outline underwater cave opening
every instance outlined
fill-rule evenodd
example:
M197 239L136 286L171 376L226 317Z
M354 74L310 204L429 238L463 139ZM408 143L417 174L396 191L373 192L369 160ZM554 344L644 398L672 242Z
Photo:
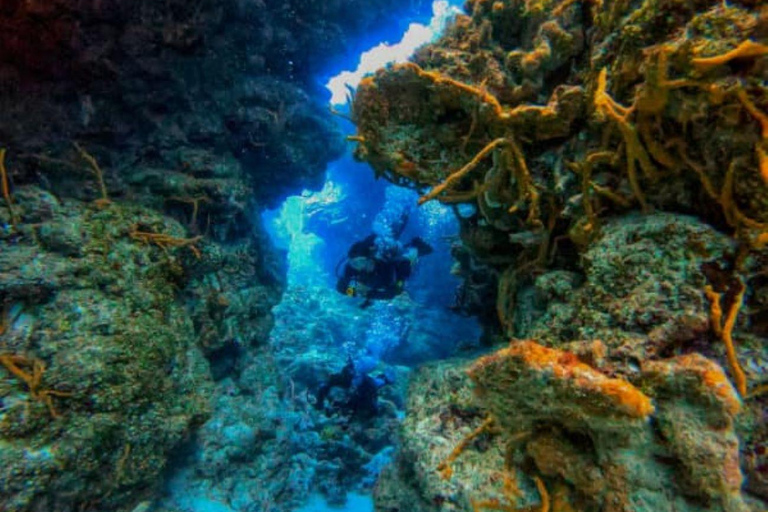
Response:
M377 179L369 165L354 161L350 152L327 167L323 188L286 197L277 208L262 213L262 223L274 246L286 254L287 278L281 300L272 310L273 323L267 344L239 352L229 347L218 356L217 385L225 390L215 402L213 414L170 478L167 503L186 511L294 510L367 512L374 510L370 493L379 474L394 456L399 426L404 417L409 374L420 364L452 356L460 347L476 344L482 334L477 319L459 315L452 308L461 279L453 274L452 247L459 242L459 223L454 209L434 202L417 207L418 193ZM345 111L344 103L362 76L394 61L403 62L419 46L434 39L461 2L433 1L433 20L427 24L411 23L400 43L379 45L362 54L356 70L318 77L332 92L331 102L335 110ZM391 293L366 299L365 283L344 279L352 248L363 245L379 256L397 254L398 265L407 262L409 272L400 275L397 264L387 266L396 278L387 280ZM355 127L339 116L339 131L350 133ZM195 463L212 474L195 474Z
M332 461L340 466L320 471L316 478L321 497L315 496L305 510L323 510L322 503L336 504L347 503L346 511L374 510L366 496L384 465L392 458L398 424L404 416L408 375L416 365L451 356L460 348L477 342L481 334L477 320L454 313L455 292L461 281L453 273L452 247L458 242L458 221L453 210L435 201L417 207L418 193L375 178L369 166L354 161L349 155L329 165L323 189L288 197L280 208L263 214L264 223L276 246L287 253L287 288L280 303L272 310L276 321L269 340L285 384L294 392L316 402L323 387L329 388L328 398L312 409L306 429L321 437L316 446L303 446L317 461L319 468ZM411 273L395 296L374 300L347 291L352 285L343 279L353 257L350 253L371 240L387 239L403 252L421 242L433 250L414 259Z
M321 439L312 446L309 442L302 449L316 458L315 490L309 503L300 511L343 510L358 512L374 509L368 495L381 469L392 459L398 425L404 416L408 373L419 364L452 356L461 345L474 344L481 336L478 322L452 311L460 279L452 274L452 248L458 241L459 223L453 208L434 202L417 207L418 193L376 178L370 166L354 161L349 153L328 166L323 189L287 197L279 208L263 213L263 222L275 245L287 254L287 287L280 304L274 308L275 325L270 338L278 365L288 386L315 401L309 426ZM442 1L433 3L433 19L429 25L412 24L398 45L380 44L362 55L356 71L341 72L327 81L334 109L343 111L360 78L391 62L402 62L412 54L415 48L436 38L459 3ZM409 254L409 272L403 277L393 270L399 289L382 297L367 298L358 272L349 280L349 267L361 259L377 267L394 254ZM340 116L340 130L350 132L355 128Z

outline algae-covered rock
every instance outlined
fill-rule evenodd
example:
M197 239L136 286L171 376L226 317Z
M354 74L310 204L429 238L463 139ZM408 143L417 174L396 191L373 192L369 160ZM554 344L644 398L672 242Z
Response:
M474 399L466 371L467 362L455 360L425 365L414 373L410 383L405 417L401 429L401 444L395 462L385 470L377 483L374 493L376 510L382 512L403 512L410 510L427 512L472 510L471 501L503 497L501 476L504 468L505 445L500 438L482 434L465 450L452 466L452 477L446 480L438 471L438 467L464 438L483 424L488 412Z
M361 82L353 106L358 156L389 181L423 191L419 203L435 200L461 207L462 274L467 307L486 324L488 332L504 338L528 338L563 353L564 362L573 356L594 368L576 388L540 368L531 374L535 361L499 355L514 371L501 364L481 381L492 389L489 406L501 425L550 429L527 442L526 455L553 489L552 508L570 485L578 489L575 510L743 510L749 492L768 500L765 490L765 438L766 292L765 270L768 241L767 109L768 45L765 10L759 3L705 0L686 3L617 0L597 3L573 1L471 0L442 38L420 49L409 63L386 67ZM645 422L622 417L624 400L612 403L594 396L604 379L615 379L635 387L654 407ZM744 402L740 412L717 412L716 389L727 376ZM598 420L607 413L627 435L628 451L599 444L607 437ZM682 386L698 374L717 379L717 386ZM513 509L519 504L489 500L489 508ZM640 446L654 454L642 460L632 458ZM657 378L668 374L666 385Z
M611 378L581 362L572 353L545 348L531 341L522 341L478 360L469 371L481 401L490 411L509 439L525 435L525 451L551 488L566 483L568 500L577 510L649 511L654 510L748 510L740 494L742 475L739 469L738 443L733 418L740 408L740 400L719 365L697 354L648 363L633 380L637 386L622 378Z
M429 365L417 372L411 384L407 415L402 428L402 445L396 463L383 473L375 491L377 512L497 509L512 510L546 502L560 510L610 511L750 511L740 493L742 478L733 418L741 406L738 396L717 364L697 354L650 363L631 381L610 376L580 361L576 353L546 348L532 341L521 341L471 363L458 361Z
M0 239L0 303L4 305L0 343L0 398L4 406L0 412L0 509L9 511L44 510L52 511L128 509L137 495L155 487L164 469L168 453L208 416L211 385L208 366L196 342L195 329L177 293L197 259L191 245L170 249L136 238L139 230L183 239L185 231L177 223L146 210L113 203L102 207L63 200L30 190L17 196L20 210L27 218L44 204L53 207L43 227L24 225L20 232Z
M600 235L583 254L580 260L583 277L557 270L541 274L531 286L521 286L517 297L512 297L516 336L533 338L554 343L562 339L600 339L610 347L625 350L625 356L641 361L651 356L667 353L686 344L693 344L708 332L710 305L703 291L711 278L724 279L727 275L724 269L717 268L734 258L735 244L730 238L695 218L668 214L624 216L607 222Z

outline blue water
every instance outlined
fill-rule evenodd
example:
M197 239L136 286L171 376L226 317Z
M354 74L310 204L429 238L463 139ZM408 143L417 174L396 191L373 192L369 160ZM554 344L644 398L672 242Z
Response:
M313 495L309 502L304 506L294 512L373 512L373 502L369 496L353 493L347 494L347 502L344 506L336 507L328 505L325 499L318 495Z
M281 303L273 308L274 324L268 344L283 386L291 391L287 400L273 387L265 389L276 402L271 406L238 391L238 382L220 384L213 418L203 427L200 441L191 445L168 482L166 506L185 512L226 512L283 510L286 503L300 504L294 512L373 512L371 488L396 449L397 424L404 416L404 403L409 371L419 364L452 355L458 346L476 342L481 332L475 319L458 316L451 309L460 280L452 275L451 247L458 242L458 225L454 211L434 201L417 207L418 193L375 178L370 166L353 161L351 151L328 167L324 187L287 197L280 207L263 213L262 221L275 246L287 255L287 286ZM404 291L393 299L364 304L366 300L337 292L336 282L345 265L350 247L372 234L403 244L419 236L435 251L416 260L411 276L404 282ZM376 401L398 407L367 420L351 419L350 430L359 429L355 441L321 437L326 430L339 428L338 419L313 409L306 401L335 372L340 372L348 361L354 362L358 377L388 375L394 381L380 391ZM286 429L276 431L281 453L259 456L247 410L263 411ZM204 473L212 470L211 463L227 464L213 480ZM361 462L344 454L360 449L369 457ZM427 27L411 29L414 39L429 37ZM354 126L339 116L341 131L354 134ZM263 477L255 466L279 472L291 467L287 472ZM243 375L259 371L256 365L243 367ZM442 1L443 11L460 3ZM388 41L398 42L399 34L387 34ZM369 439L360 439L360 432L372 432ZM232 431L245 433L233 440ZM373 59L382 52L369 52ZM353 61L345 69L355 69ZM325 472L340 464L342 468Z

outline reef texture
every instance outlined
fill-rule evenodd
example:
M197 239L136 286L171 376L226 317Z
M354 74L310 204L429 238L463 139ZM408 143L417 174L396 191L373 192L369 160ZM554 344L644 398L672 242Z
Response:
M284 263L260 226L260 211L291 192L321 184L326 163L340 154L344 143L312 80L320 68L346 51L346 42L375 28L393 24L392 1L328 2L239 0L211 1L0 1L0 392L0 510L11 512L37 510L72 512L130 510L152 498L160 485L169 454L212 414L219 415L233 385L268 398L253 407L276 408L279 384L267 341L273 321L271 311L284 289ZM250 410L227 433L254 451L266 447L272 431L264 410ZM213 472L218 444L197 447ZM217 417L204 431L208 441L228 424Z
M184 228L174 221L135 207L114 204L104 210L75 201L61 201L49 193L32 186L15 195L17 210L26 223L39 225L0 252L0 295L4 300L0 356L3 374L0 389L3 407L0 413L0 509L9 511L30 509L69 510L111 509L126 502L132 494L153 488L163 469L168 452L206 418L212 383L190 316L181 302L175 299L178 287L188 281L188 267L196 265L195 245L173 250L174 256L135 237L141 228L170 236L184 233Z
M403 431L403 442L396 465L386 469L376 488L377 511L422 510L581 510L585 511L720 510L750 510L740 495L739 444L732 419L741 406L738 396L717 364L696 353L647 364L632 381L613 377L580 361L576 353L594 353L599 348L585 342L569 347L575 352L547 348L534 341L518 341L469 365L462 362L441 363L420 370L412 384Z
M365 353L366 333L381 311L376 305L364 311L340 294L327 294L327 285L304 283L288 287L274 310L275 322L268 345L228 360L237 362L237 371L224 374L213 400L214 417L197 432L199 442L186 456L185 470L171 481L172 494L163 504L169 510L205 510L205 506L191 506L192 502L214 502L234 511L262 510L272 512L295 510L314 493L321 493L330 504L343 504L349 491L356 488L370 488L394 444L407 381L404 368L392 368L394 384L381 388L371 404L365 402L359 405L377 405L377 411L355 410L351 388L340 385L332 389L322 407L317 407L317 392L331 375L340 372L347 362ZM372 376L383 370L383 366L369 369Z
M358 158L369 162L379 176L422 191L420 203L435 200L455 206L461 225L462 245L454 250L464 284L458 296L463 310L478 315L490 335L512 345L476 362L470 370L477 397L458 409L450 401L468 382L408 411L428 407L435 426L406 421L400 463L386 472L377 501L378 510L405 510L394 489L404 485L402 496L420 493L426 510L648 510L763 510L756 500L768 500L766 433L768 346L768 102L768 8L760 2L556 1L475 0L436 43L421 48L409 63L387 67L362 82L353 103ZM431 379L424 375L411 392L430 397ZM501 456L483 440L492 433L502 439ZM451 427L467 432L480 428L458 443Z

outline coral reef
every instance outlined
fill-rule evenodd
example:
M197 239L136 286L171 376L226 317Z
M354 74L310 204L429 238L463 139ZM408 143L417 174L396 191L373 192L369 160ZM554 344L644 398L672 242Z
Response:
M593 343L572 344L573 352L547 348L532 341L519 341L470 365L454 361L421 368L412 382L397 463L384 471L375 491L377 510L515 510L540 509L550 499L554 510L751 510L740 495L739 444L733 420L741 406L738 395L719 366L697 353L649 363L629 381L609 376L581 362L576 354L596 351ZM469 379L475 382L475 395Z
M744 6L702 2L675 13L674 24L665 18L668 6L647 2L641 4L616 2L605 6L582 2L539 3L477 1L466 4L472 15L460 17L440 41L419 51L412 62L382 70L362 83L354 102L359 157L371 163L377 173L397 183L430 189L420 201L476 202L483 222L507 234L477 256L502 264L514 252L518 264L543 264L553 250L554 238L566 236L573 245L585 244L599 231L601 218L626 212L635 205L646 211L655 208L697 213L719 226L731 228L745 244L759 249L766 237L768 184L762 179L765 114L760 101L765 74L764 44L740 44L764 32L764 17ZM526 243L513 235L529 232L535 240ZM726 54L727 47L747 48ZM743 124L755 128L735 130ZM587 39L584 27L592 26Z
M768 182L765 178L768 18L761 2L566 1L471 0L441 39L420 49L409 63L386 67L362 82L353 103L358 158L369 162L378 176L421 191L420 203L436 200L454 206L462 225L457 274L465 278L463 306L486 323L487 339L513 344L471 365L472 384L456 376L450 386L425 371L414 384L409 413L398 463L384 473L377 496L377 510L408 510L398 496L420 496L422 510L762 510L766 499L765 381L768 353L766 322L768 209ZM460 372L460 364L431 372Z
M449 313L433 309L424 309L403 295L390 304L377 304L363 310L342 294L327 294L328 284L313 281L310 274L288 287L274 310L275 324L268 343L240 358L237 364L237 378L230 373L220 381L213 399L213 418L198 431L198 443L185 454L187 469L170 483L172 494L164 503L168 509L187 508L191 496L227 503L231 510L247 510L254 503L269 511L289 510L299 505L313 493L319 493L331 504L342 505L350 490L369 491L390 456L402 416L409 369L395 364L402 360L417 361L434 352L435 331L441 324L450 322ZM331 390L323 407L317 407L318 391L331 375L338 374L349 361L361 366L372 366L364 371L372 377L385 372L391 377L391 383L381 388L375 398L376 411L356 410L348 405L355 398L353 389L339 386ZM267 480L253 476L271 474ZM388 335L399 324L398 332Z
M3 405L0 417L2 484L0 508L10 511L43 507L47 510L84 510L117 508L153 486L163 471L168 453L210 414L207 397L213 387L204 356L198 346L193 325L183 305L174 299L176 288L184 283L196 258L170 248L168 254L134 242L129 233L136 223L182 234L184 229L173 221L137 207L113 204L105 209L75 201L61 200L36 187L26 187L14 196L22 223L18 233L2 235L0 257L0 293L4 306L4 331L0 338L0 357L3 367L0 395Z
M577 510L697 510L701 507L713 510L747 510L740 493L742 478L738 462L738 441L735 434L733 417L740 409L739 397L718 365L697 354L650 362L634 379L640 388L621 378L611 378L583 363L573 353L546 348L531 341L521 341L477 361L469 371L480 396L508 437L527 433L521 448L551 487L563 485L563 499Z
M393 0L378 0L361 3L251 0L157 2L146 0L20 2L13 0L0 5L0 277L0 510L99 511L145 509L162 485L170 454L180 447L209 458L211 472L218 462L196 444L195 431L213 414L201 437L207 441L223 435L240 450L231 457L270 448L278 420L266 413L280 399L278 379L268 341L273 322L272 310L285 286L285 263L260 225L260 212L292 192L321 184L326 163L342 153L343 140L315 85L315 74L360 35L398 22ZM227 417L228 394L234 387L266 398L235 419Z

